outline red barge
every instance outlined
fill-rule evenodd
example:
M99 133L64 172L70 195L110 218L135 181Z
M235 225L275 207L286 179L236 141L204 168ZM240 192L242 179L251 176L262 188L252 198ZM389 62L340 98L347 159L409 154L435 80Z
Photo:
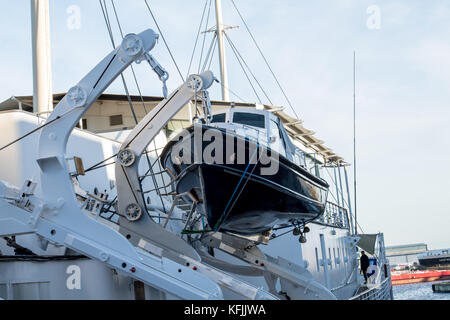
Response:
M421 270L423 271L409 272L400 272L392 271L391 276L392 285L396 285L411 284L416 283L437 281L444 280L450 280L450 270Z

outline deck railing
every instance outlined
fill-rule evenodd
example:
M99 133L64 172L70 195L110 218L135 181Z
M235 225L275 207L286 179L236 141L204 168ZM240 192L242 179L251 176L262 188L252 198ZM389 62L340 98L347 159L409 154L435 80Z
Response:
M337 205L331 202L327 202L326 205L324 214L318 219L318 222L327 225L339 228L349 229L349 223L348 218L347 209Z
M392 290L391 278L390 276L386 278L381 282L381 283L376 286L369 289L349 299L352 300L391 300L393 299Z

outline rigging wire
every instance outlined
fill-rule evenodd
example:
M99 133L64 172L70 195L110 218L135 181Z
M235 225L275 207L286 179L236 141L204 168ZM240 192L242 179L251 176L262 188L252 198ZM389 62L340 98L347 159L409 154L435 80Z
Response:
M216 35L215 35L212 41L213 41L213 46L211 54L209 63L208 64L208 70L211 70L211 67L213 59L214 54L217 46Z
M103 0L103 5L101 1L102 0L98 0L102 9L103 14L108 31L113 48L115 48L115 44L112 32L112 29L106 4L106 0ZM135 123L138 124L138 121L134 109L129 91L123 73L121 73L122 82L125 89L127 98L132 112ZM153 169L147 153L145 153L147 162L149 166L150 171L153 173ZM160 199L162 205L165 211L164 202L158 188L157 189L157 193ZM117 22L123 39L122 29L120 25L120 20L119 22L118 17L116 14ZM156 180L152 173L152 180L156 187L158 187ZM139 91L142 101L143 99L140 89L139 88ZM139 85L135 77L137 88ZM112 5L113 3L113 8L115 8L113 1L111 0Z
M85 170L84 171L85 173L91 171L104 167L111 164L115 164L115 162L110 163L106 164L103 163L117 156L117 153L97 163Z
M202 14L196 37L196 38L190 60L187 73L186 76L186 80L189 76L189 73L191 68L197 45L200 34L201 27L203 23L205 11L206 11L206 7L208 3L209 0L206 0L205 3Z
M226 33L225 34L225 35L230 43L231 46L234 47L234 48L239 55L241 59L247 68L249 72L252 76L255 81L271 105L274 105L266 92L248 65L231 39L231 37L230 39Z
M135 83L137 89L142 103L144 108L145 114L147 114L147 111L143 97L137 78L134 71L133 65L130 65ZM119 28L122 39L124 38L119 18L114 4L114 0L111 0L111 4L112 4L116 19L117 24ZM146 152L146 157L148 165L152 174L153 174L153 166L151 166L148 156ZM156 149L156 143L154 139L153 141L155 149L156 157L158 157L158 153ZM161 171L162 170L161 165L158 161L159 170ZM164 175L163 177L162 175L163 184L165 185ZM152 178L154 183L156 182L155 178L153 176ZM165 188L164 188L166 193L167 193L167 189ZM161 200L162 203L162 197L160 200ZM164 203L163 206L164 208Z
M218 79L217 81L221 86L227 90L236 97L242 102L245 100L243 99L230 89L219 81Z
M101 0L99 0L105 22L108 30L108 35L109 33L111 43L113 47L113 49L116 47L113 35L108 13L106 5L106 0L103 0L103 5ZM132 103L127 84L126 83L123 73L121 73L121 77L122 81L126 94L129 105L134 119L137 124L138 122L134 108Z
M202 66L201 72L205 71L206 65L208 64L208 60L209 62L212 60L212 56L215 50L215 47L217 43L215 40L216 40L217 35L214 33L212 40L210 45L206 56L204 61L203 68Z
M144 1L155 24L160 34L172 60L175 66L182 81L184 81L184 79L176 61L171 51L158 23L148 3L147 4L147 0L144 0Z
M198 70L197 72L201 71L200 70L201 63L203 55L204 48L206 37L209 20L210 14L210 12L212 0L210 0L209 3L209 5L207 17L205 25L204 34L202 43L202 47L199 61Z
M241 68L251 87L253 91L259 102L259 103L263 103L262 102L256 90L247 73L243 65L239 56L236 52L234 47L232 46L229 38L225 32L224 33L225 37L230 45L231 48L233 53L234 53L235 57L239 64Z
M1 151L5 149L15 143L36 132L50 124L62 118L74 110L76 109L74 108L72 108L68 110L61 115L57 116L53 119L44 123L45 124L41 125L25 134L11 142L7 144L0 148L0 152Z
M0 148L0 151L12 145L17 142L41 129L57 120L61 118L63 116L57 116L57 117L32 130L18 138ZM69 110L70 111L74 109Z
M141 101L142 102L145 114L147 114L148 113L146 107L140 88L140 87L138 84L137 78L135 73L133 65L130 65L133 76ZM115 1L111 0L111 2L116 19L119 29L122 39L124 38L123 32L120 24L119 19L114 2Z
M241 13L237 7L234 1L235 0L230 0L232 3L236 11L240 17L245 27L252 39L254 43L262 57L266 65L271 73L277 84L282 93L289 105L296 117L299 118L299 117L291 103L284 90L277 78L274 72L270 66L260 47L256 41L256 40L249 28Z
M217 46L217 41L215 41L217 36L215 33L213 40L212 40L214 44L213 47L208 66L208 70L211 70L211 66L213 59L213 55L214 57L215 50Z
M327 167L323 167L329 176L335 187L339 189L338 185L337 184L337 180L336 183L334 179L329 172ZM335 201L338 202L340 202L337 199L336 197L340 197L338 193L335 198L334 194L331 192L329 192L332 196ZM348 205L348 204L345 199L344 197L344 204L347 205ZM342 193L342 189L340 192Z

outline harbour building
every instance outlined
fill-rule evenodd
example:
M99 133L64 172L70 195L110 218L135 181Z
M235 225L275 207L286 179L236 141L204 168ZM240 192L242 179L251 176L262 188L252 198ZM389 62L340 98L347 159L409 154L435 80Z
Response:
M391 246L386 246L386 255L388 260L390 264L393 268L399 265L415 265L419 264L417 255L424 252L428 250L427 244L423 243L412 244Z

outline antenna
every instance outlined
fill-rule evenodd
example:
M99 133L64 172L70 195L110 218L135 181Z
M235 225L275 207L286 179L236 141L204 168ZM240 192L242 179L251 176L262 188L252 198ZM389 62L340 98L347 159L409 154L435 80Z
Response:
M357 219L357 190L356 167L356 95L355 91L356 75L356 54L354 50L353 55L353 149L354 165L353 163L354 171L354 204L355 226L355 236L358 232L357 227L358 226Z

